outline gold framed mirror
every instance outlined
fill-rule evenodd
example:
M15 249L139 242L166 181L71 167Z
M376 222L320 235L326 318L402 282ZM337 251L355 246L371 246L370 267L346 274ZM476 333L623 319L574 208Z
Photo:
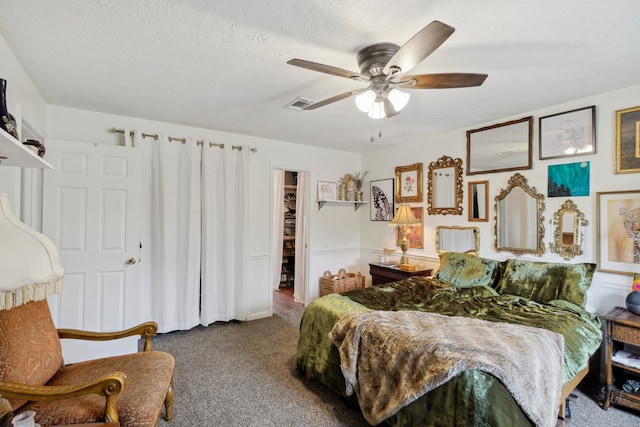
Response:
M454 159L448 156L443 156L436 161L429 164L428 183L428 214L433 215L438 214L445 215L449 214L458 215L462 215L463 182L462 173L462 160L458 158Z
M545 250L543 239L544 235L544 219L542 213L544 209L544 195L537 193L535 187L530 187L527 183L527 179L517 172L510 178L506 189L502 189L495 199L494 209L496 214L494 231L495 235L494 245L495 251L507 251L517 255L528 253L539 256L543 254Z
M579 210L572 200L568 199L554 214L554 216L551 220L551 224L555 226L553 238L553 242L550 245L550 251L559 254L566 260L568 260L583 253L582 248L583 235L581 227L587 226L590 223L584 218L584 214Z
M478 255L479 251L480 232L478 227L448 226L438 226L436 229L435 241L437 254L441 254L447 252L463 252Z
M489 222L489 208L488 188L489 180L481 181L468 182L468 222Z

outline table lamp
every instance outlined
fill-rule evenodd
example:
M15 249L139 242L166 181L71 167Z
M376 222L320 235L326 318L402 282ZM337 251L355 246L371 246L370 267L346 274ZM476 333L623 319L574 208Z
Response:
M390 225L402 227L402 238L400 243L400 247L402 251L402 256L400 260L399 268L411 271L412 266L409 263L406 253L409 247L409 241L407 237L410 226L414 226L420 224L421 220L414 216L409 205L400 205L393 219L391 220Z

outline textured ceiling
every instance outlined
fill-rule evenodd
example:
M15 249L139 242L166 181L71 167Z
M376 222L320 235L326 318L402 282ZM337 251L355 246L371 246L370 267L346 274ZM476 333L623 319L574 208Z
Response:
M635 0L563 0L514 1L510 0L457 1L451 0L215 0L0 0L0 32L49 104L182 124L299 143L359 152L419 139L451 129L467 128L555 104L640 83L640 24L640 4ZM311 111L295 111L282 108L297 97L322 100L365 84L288 65L287 59L299 58L357 71L356 51L372 43L389 42L401 45L434 19L456 27L456 31L438 50L413 69L410 74L446 72L488 73L489 77L481 87L460 89L412 90L409 103L399 116L375 121L357 110L351 98Z

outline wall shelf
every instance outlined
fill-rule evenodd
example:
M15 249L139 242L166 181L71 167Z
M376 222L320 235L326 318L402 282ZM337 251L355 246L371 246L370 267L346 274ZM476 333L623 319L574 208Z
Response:
M325 201L317 200L318 206L318 210L320 210L326 203L333 204L353 204L356 212L358 210L360 206L368 203L370 202L364 201L343 201L339 200L331 201Z
M52 169L52 165L25 146L8 133L2 129L0 129L0 165L5 166L17 166L29 168Z

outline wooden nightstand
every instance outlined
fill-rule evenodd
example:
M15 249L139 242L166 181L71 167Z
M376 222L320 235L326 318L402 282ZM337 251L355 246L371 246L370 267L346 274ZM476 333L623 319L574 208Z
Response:
M610 404L624 406L640 411L640 391L633 393L628 393L622 389L624 382L630 379L640 380L640 363L633 367L620 361L614 361L613 356L618 351L624 349L625 344L640 346L640 316L635 315L624 308L616 307L601 317L605 325L603 353L605 369L606 394L602 409L607 409ZM638 355L636 362L640 362L640 355L637 350L625 349Z
M369 273L372 277L372 285L374 285L397 281L414 276L430 276L434 269L429 269L414 271L412 272L400 270L397 266L388 266L383 264L369 263L370 269Z

